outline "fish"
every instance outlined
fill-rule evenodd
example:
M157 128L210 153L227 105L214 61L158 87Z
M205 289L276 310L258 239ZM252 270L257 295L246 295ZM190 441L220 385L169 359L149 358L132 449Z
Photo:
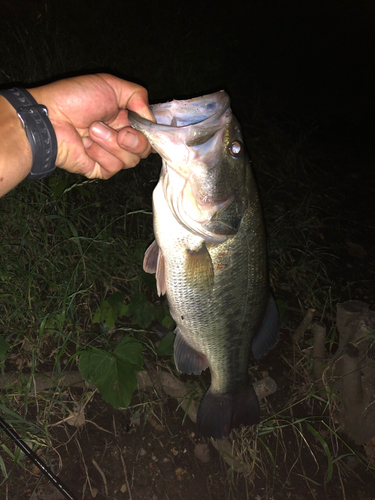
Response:
M175 322L174 361L179 372L197 375L210 368L211 384L200 403L197 416L197 433L203 436L218 438L228 436L233 428L257 424L260 420L259 403L248 374L250 353L257 359L266 354L277 341L279 332L279 314L269 285L266 233L259 194L243 139L240 126L231 109L229 96L224 90L205 96L150 105L157 123L149 121L130 111L128 115L131 126L144 134L153 148L162 158L162 167L159 181L153 192L153 223L155 239L145 253L143 267L146 272L155 273L158 295L166 294L171 316Z

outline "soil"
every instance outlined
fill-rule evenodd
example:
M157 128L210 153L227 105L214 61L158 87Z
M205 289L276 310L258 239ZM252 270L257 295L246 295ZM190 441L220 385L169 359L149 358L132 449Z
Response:
M195 436L195 426L171 398L161 402L154 391L135 393L130 409L125 411L115 410L96 393L86 406L84 425L77 427L65 424L50 428L51 446L40 457L50 465L75 499L188 500L192 499L209 500L245 499L266 500L330 499L373 500L374 476L338 441L337 456L349 454L334 467L332 479L324 486L324 480L328 467L328 459L322 447L303 424L288 425L290 421L303 417L323 414L321 405L312 408L310 399L287 409L294 399L302 399L306 388L300 385L288 360L293 359L293 347L282 337L278 345L257 368L256 372L259 377L269 374L278 382L278 391L262 404L262 418L280 412L273 429L268 433L271 423L260 425L257 440L252 429L242 429L231 434L236 444L242 443L239 457L246 467L238 472L231 469L208 440ZM8 480L0 493L0 499L19 500L59 500L64 498L41 474L31 461L26 459L21 466L13 467ZM333 446L324 423L329 424L328 417L317 417L313 425ZM82 401L82 390L75 389L69 397ZM363 454L363 447L356 447L350 444L358 454ZM199 444L203 445L203 456L196 450ZM9 471L10 461L2 454ZM13 450L12 443L7 439L6 445Z

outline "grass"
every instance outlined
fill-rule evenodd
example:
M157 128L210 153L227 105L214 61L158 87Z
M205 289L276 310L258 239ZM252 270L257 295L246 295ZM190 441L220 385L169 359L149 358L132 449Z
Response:
M269 235L271 279L277 297L283 300L286 308L285 332L294 330L301 318L299 312L309 307L315 308L321 319L331 325L336 302L347 298L347 290L338 270L342 247L329 239L331 231L339 232L343 226L334 203L329 201L329 183L321 185L323 165L310 146L316 123L302 124L288 116L274 117L262 110L262 93L259 89L248 99L256 78L241 85L240 58L232 48L238 48L236 37L231 38L224 53L186 29L181 35L177 26L158 16L158 5L153 6L142 26L124 21L139 18L136 6L117 6L119 15L110 16L104 4L81 2L33 2L24 16L8 2L8 17L1 20L0 53L1 60L0 83L7 86L19 81L25 85L77 73L107 70L147 85L153 101L195 95L220 88L232 91L234 109L239 112L262 194ZM131 332L144 345L144 353L155 355L147 337L141 314L118 318L108 327L108 316L95 321L96 314L107 298L118 292L123 293L128 306L137 292L145 295L148 307L155 302L152 286L142 272L143 253L152 239L151 194L158 177L160 161L153 156L133 170L122 172L109 182L91 181L62 172L38 183L24 182L0 201L0 330L10 349L1 352L1 371L20 371L20 383L2 388L0 409L9 423L32 444L34 450L54 450L53 426L71 415L75 402L56 386L43 393L35 393L32 378L37 372L52 372L55 378L76 367L79 352L90 346L100 349L113 349L120 336ZM314 485L340 481L349 473L345 455L357 456L362 470L373 469L373 465L347 444L335 428L326 406L311 389L311 365L301 348L293 352L286 340L292 390L291 401L282 401L283 408L266 407L269 416L256 431L245 429L235 432L235 458L246 465L248 487L260 478L266 478L270 495L288 489L293 476L313 493ZM16 463L25 468L21 455L5 440L0 457L1 485L5 485ZM235 496L237 473L232 470L225 479L229 495ZM46 457L57 470L61 465L57 450ZM141 404L150 413L153 406L146 401ZM333 333L330 340L330 351L337 341ZM163 29L168 31L169 37L159 36ZM155 28L152 15L160 19Z

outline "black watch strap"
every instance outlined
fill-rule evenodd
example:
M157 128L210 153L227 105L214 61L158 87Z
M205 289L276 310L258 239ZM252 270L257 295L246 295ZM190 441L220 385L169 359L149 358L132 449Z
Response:
M36 101L28 91L22 88L10 88L12 89L1 90L0 94L8 100L11 105L15 108L22 123L31 146L33 159L32 168L26 179L35 180L43 178L51 174L55 169L55 163L57 155L57 142L55 132L51 123L48 117L48 111L46 107L37 103Z

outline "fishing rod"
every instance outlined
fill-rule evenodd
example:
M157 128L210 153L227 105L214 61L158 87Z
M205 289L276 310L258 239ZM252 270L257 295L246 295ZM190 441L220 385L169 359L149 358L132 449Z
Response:
M76 500L66 487L54 474L51 470L36 454L20 437L15 430L10 427L4 419L0 415L0 426L6 433L28 457L38 468L54 485L62 494L66 499L71 500Z

